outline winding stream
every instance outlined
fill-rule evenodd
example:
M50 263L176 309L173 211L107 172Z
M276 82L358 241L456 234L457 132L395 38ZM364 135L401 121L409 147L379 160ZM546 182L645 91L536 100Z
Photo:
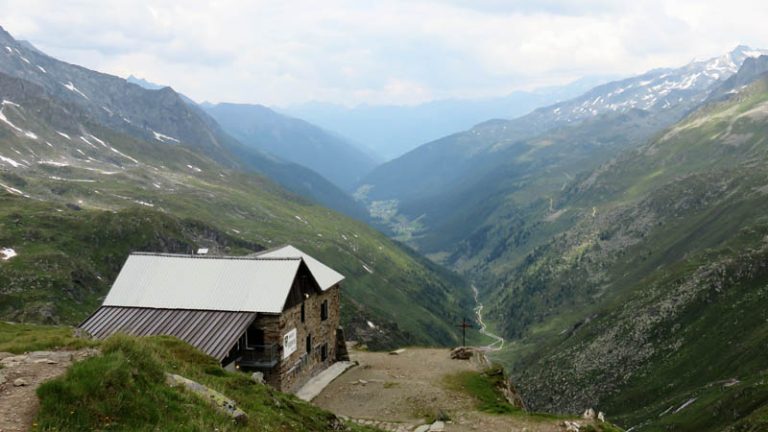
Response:
M483 304L479 302L479 293L476 286L472 285L474 295L474 299L477 306L474 308L477 318L477 320L480 325L479 332L495 340L495 341L490 344L479 348L486 351L500 351L504 345L504 339L501 337L487 331L487 326L482 317Z

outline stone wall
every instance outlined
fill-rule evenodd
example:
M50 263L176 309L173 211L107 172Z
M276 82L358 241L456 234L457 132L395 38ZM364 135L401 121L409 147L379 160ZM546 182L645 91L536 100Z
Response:
M265 375L266 382L279 390L289 392L298 388L318 372L330 366L336 360L336 330L339 325L340 287L337 285L321 293L311 290L306 290L308 295L303 302L305 315L302 323L301 316L302 302L288 308L280 315L258 315L254 324L264 330L265 344L275 343L280 347L278 353L280 360L273 370ZM297 330L297 350L287 358L283 359L283 336L294 328ZM328 300L328 319L321 320L321 305ZM312 334L311 353L306 352L306 336ZM321 351L324 344L327 348L326 360L322 360Z

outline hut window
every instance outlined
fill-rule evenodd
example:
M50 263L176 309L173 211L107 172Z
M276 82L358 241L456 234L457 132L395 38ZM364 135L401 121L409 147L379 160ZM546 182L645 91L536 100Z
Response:
M321 306L320 316L321 314L321 320L324 321L328 319L328 300L324 300Z
M326 343L322 345L321 350L321 361L323 361L327 360L328 354L328 347L327 343Z
M301 307L301 321L302 323L305 322L305 304L306 303L302 302Z
M264 345L264 331L261 329L254 327L256 326L252 326L248 328L246 336L247 336L247 348L256 348Z
M308 334L306 337L306 350L307 354L311 353L312 349L312 339L311 334Z

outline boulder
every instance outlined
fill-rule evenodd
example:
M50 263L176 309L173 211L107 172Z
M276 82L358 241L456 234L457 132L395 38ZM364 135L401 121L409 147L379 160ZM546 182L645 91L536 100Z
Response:
M208 401L221 412L229 416L234 419L236 423L243 424L247 423L247 415L244 411L237 407L235 402L224 395L199 383L179 375L166 373L166 380L167 384L173 387L181 386Z
M590 420L595 419L596 415L596 414L594 410L595 409L589 408L582 414L582 418L588 420Z
M430 425L428 430L430 431L428 432L444 432L445 430L445 423L442 421L436 421Z
M12 382L15 387L27 386L28 384L28 382L22 378L18 378Z
M252 372L251 378L253 381L259 384L265 384L264 375L262 372L254 372L253 374Z
M598 413L597 418L600 422L606 422L605 415L602 411Z
M451 359L468 360L472 357L474 353L472 348L468 347L462 347L458 347L453 349L450 354Z

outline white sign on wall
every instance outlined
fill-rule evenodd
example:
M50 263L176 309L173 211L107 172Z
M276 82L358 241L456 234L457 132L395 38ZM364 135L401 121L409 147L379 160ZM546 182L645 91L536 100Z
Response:
M288 358L292 353L296 352L297 348L297 331L295 328L286 333L283 337L283 359Z

